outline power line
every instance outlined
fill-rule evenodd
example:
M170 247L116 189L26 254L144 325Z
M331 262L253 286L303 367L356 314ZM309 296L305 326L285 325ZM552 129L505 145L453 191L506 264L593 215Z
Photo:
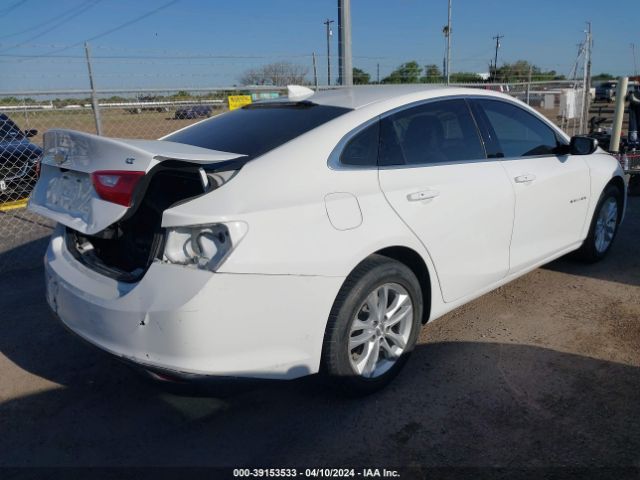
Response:
M1 11L0 10L0 15L5 15L9 13L19 7L25 3L26 3L27 0L19 0L19 1L7 8Z
M12 33L4 35L0 35L0 39L13 37L17 36L33 31L37 30L44 26L50 25L51 23L56 21L80 9L84 8L84 3L73 7L55 16L37 24L33 25L28 28ZM19 47L23 45L17 45L11 48Z
M172 0L156 8L117 26L86 39L57 50L51 51L44 54L32 57L33 58L40 58L45 57L65 51L82 45L86 42L90 42L108 35L134 24L179 2L181 0Z
M56 29L63 25L74 18L82 14L103 0L92 0L83 6L78 10L54 24L50 26L50 27L17 45L14 47L10 47L4 50L0 50L2 52L21 46L39 38Z
M101 38L117 31L127 27L144 19L162 10L167 8L172 5L176 3L181 0L172 0L161 6L122 24L92 37L91 37L85 41L88 42ZM71 48L80 45L85 42L79 42L76 44L71 46Z

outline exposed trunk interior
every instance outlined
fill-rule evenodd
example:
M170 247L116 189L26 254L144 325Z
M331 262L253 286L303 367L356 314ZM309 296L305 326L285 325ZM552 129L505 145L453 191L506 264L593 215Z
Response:
M135 205L123 219L95 235L85 235L67 227L67 245L72 254L83 263L93 269L120 281L135 282L141 278L154 259L161 254L164 238L161 226L162 215L165 210L179 202L203 194L208 189L216 188L215 180L209 177L211 187L206 188L200 171L191 164L178 167L163 168L156 172L150 172L148 179L137 194Z

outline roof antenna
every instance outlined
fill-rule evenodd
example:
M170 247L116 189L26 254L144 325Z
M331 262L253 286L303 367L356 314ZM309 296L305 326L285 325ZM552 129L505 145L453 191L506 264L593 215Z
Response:
M288 95L288 99L294 101L301 101L313 96L315 92L311 89L303 86L295 85L288 85L287 87Z

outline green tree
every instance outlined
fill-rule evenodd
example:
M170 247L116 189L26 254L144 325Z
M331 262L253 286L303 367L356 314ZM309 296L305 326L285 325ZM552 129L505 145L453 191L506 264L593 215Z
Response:
M473 83L482 82L482 78L476 73L472 72L459 72L455 73L450 73L450 82L455 83Z
M612 80L617 78L612 75L608 73L600 73L592 77L592 80L601 81Z
M531 71L531 81L552 80L561 80L565 78L564 75L560 75L554 70L544 71L539 67L524 60L519 60L512 63L505 63L494 72L493 79L502 82L519 82L527 81L529 77L529 72Z
M172 95L171 98L176 99L187 98L187 99L191 97L192 96L189 92L182 90L181 90Z
M416 61L410 61L400 65L399 67L392 71L390 75L384 78L381 83L389 83L393 84L406 83L419 83L422 69Z
M435 64L427 64L424 69L424 76L420 78L420 83L440 83L444 81L443 74L439 67Z
M360 84L369 84L370 82L370 74L366 72L361 69L353 67L353 84L359 85Z

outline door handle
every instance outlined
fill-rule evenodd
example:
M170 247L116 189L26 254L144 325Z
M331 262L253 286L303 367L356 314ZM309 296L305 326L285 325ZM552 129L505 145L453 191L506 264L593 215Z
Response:
M516 183L528 183L533 182L536 178L537 177L533 174L525 174L515 177L515 179L514 179Z
M435 190L425 190L423 191L415 192L408 195L407 196L408 201L416 201L429 200L435 198L440 195L440 192Z

